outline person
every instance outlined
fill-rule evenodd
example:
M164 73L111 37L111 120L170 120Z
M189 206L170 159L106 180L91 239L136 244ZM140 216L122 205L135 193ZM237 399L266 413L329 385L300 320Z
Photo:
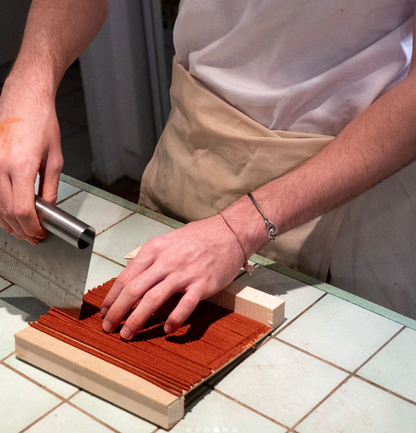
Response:
M323 273L328 280L340 272L340 283L349 273L356 277L355 248L342 274L343 255L336 264L332 257L348 246L350 238L372 227L369 215L358 208L366 217L357 230L348 228L357 218L352 200L374 190L416 159L414 98L416 75L411 51L413 0L385 0L376 6L371 2L295 1L289 5L273 1L205 2L184 0L181 5L175 32L177 59L174 66L171 117L142 182L141 203L191 222L178 230L150 240L118 278L102 305L104 331L111 333L132 310L121 331L122 339L132 339L152 313L176 291L184 295L163 326L167 333L174 332L199 303L231 282L252 253L277 244L277 254L303 271L303 259L312 274ZM33 0L20 52L4 87L0 102L0 226L20 238L36 244L45 236L34 211L32 186L39 171L41 196L54 202L62 161L54 103L55 91L65 70L89 43L105 19L107 4L104 0L64 1L57 6L52 0ZM396 301L409 316L415 312L416 294L412 286L399 291L380 290L393 307ZM399 191L395 183L391 196L406 196L411 212L414 198L408 183ZM275 224L279 236L270 240L265 218ZM371 277L384 270L384 263L375 263ZM377 244L371 244L371 255L377 255ZM387 206L374 206L382 215ZM406 245L405 254L412 261L412 255ZM346 234L340 245L333 241ZM288 234L287 248L281 240ZM411 239L406 227L399 228ZM386 198L382 189L376 197Z

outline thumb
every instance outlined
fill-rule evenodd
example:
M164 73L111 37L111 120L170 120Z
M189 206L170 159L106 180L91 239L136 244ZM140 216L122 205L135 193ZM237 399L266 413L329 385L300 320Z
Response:
M40 197L41 197L48 202L53 204L57 201L59 181L59 177L63 166L63 159L61 154L59 157L54 157L52 162L49 158L43 169L40 170L39 187L38 193Z

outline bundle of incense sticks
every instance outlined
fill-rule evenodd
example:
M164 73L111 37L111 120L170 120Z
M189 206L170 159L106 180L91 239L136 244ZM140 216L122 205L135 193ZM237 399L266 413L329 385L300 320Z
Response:
M180 395L240 354L265 334L270 333L270 328L258 322L208 302L201 302L195 311L176 333L168 335L163 332L164 322L177 303L180 295L174 296L150 317L143 328L132 341L127 342L122 340L119 335L122 324L114 333L106 334L102 329L101 304L115 280L113 279L90 291L85 295L80 319L78 320L57 309L53 308L36 322L29 324L33 327L54 337L137 375L175 395Z

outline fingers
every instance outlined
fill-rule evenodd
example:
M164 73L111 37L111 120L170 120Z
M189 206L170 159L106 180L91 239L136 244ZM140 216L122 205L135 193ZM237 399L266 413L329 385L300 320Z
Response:
M29 240L45 238L46 234L45 230L40 225L35 208L35 200L34 189L35 177L31 178L29 176L25 178L16 178L12 180L13 196L13 207L14 215L19 226L19 230L18 234L22 232L24 233L24 239Z
M141 330L143 326L155 311L165 303L174 293L183 291L166 279L155 286L144 294L139 304L129 316L120 332L121 339L130 340ZM174 333L185 321L195 309L201 299L196 286L189 287L187 291L169 316L165 323L164 329L166 333ZM123 313L127 305L131 308L133 299L136 303L140 298L137 291L133 297L130 290L125 290L119 296L113 306L116 311L112 310L112 318L118 314L123 318Z
M54 156L49 158L44 168L40 171L39 188L39 194L42 198L48 202L53 204L56 202L57 198L59 183L59 177L63 167L63 158L61 152L57 152Z
M22 188L18 185L15 189L7 176L0 177L0 225L3 229L12 234L19 239L23 239L33 244L39 243L39 239L44 237L44 230L40 227L34 206L34 190L31 191L26 188Z
M120 332L121 338L128 340L132 339L143 326L153 313L155 311L172 296L173 292L168 281L166 280L160 283L144 294L144 295L139 304L127 319L126 322Z
M132 339L140 330L153 313L175 293L185 293L180 301L165 323L165 332L172 333L176 331L189 316L196 307L202 296L197 284L191 284L185 275L181 278L162 270L157 271L158 267L145 259L141 261L136 259L135 266L130 266L123 271L104 300L101 312L104 317L102 329L106 332L113 332L125 317L131 312L119 335L126 340ZM132 312L130 310L137 305Z
M152 262L151 258L143 259L139 252L139 254L133 261L125 270L121 272L119 276L116 280L109 292L106 296L103 302L101 309L101 313L103 317L106 317L109 309L114 303L118 297L121 292L128 283L138 276L151 266ZM129 312L127 310L126 314Z
M183 324L195 309L201 300L201 296L197 294L199 293L198 287L190 287L188 291L184 295L181 299L178 304L169 316L166 321L164 327L164 331L168 334L176 332L179 327Z
M104 316L103 327L104 332L112 332L127 315L131 310L144 295L150 289L158 285L164 279L165 275L154 272L154 269L150 268L139 274L141 275L130 278L131 274L126 270L125 274L119 276L103 303L102 310Z
M7 221L10 219L10 215L14 212L12 212L12 207L7 204L10 203L11 193L11 187L8 178L1 177L0 180L0 227L4 230L9 233L13 233L13 229Z

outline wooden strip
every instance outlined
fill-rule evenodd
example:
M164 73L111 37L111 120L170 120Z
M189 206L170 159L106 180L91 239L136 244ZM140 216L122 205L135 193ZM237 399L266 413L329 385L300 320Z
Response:
M111 364L35 329L28 327L15 334L16 356L21 359L82 388L111 402L137 415L166 428L170 428L184 416L184 396L178 397L127 371Z
M237 281L235 281L218 293L206 300L212 303L218 305L261 323L274 329L284 322L284 311L285 301L279 298L248 286L244 286Z

